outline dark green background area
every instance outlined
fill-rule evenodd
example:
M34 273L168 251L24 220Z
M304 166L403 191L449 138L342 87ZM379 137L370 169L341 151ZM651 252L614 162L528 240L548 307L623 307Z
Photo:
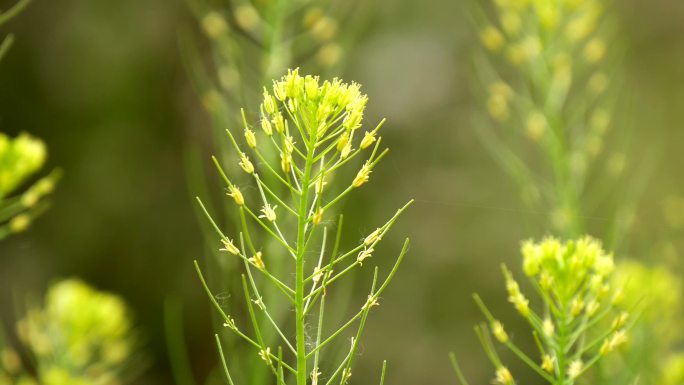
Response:
M0 65L0 130L14 134L24 130L44 139L50 148L49 167L61 167L65 172L50 209L28 232L0 244L0 317L6 326L11 324L14 310L27 293L41 293L49 282L61 277L78 276L99 288L120 293L133 307L153 362L140 384L170 384L171 378L163 332L163 304L169 296L183 301L189 354L197 380L203 380L217 360L210 322L211 311L192 268L192 260L202 256L203 244L186 178L184 153L210 140L209 122L181 61L178 39L180 31L196 29L195 22L182 0L37 1L1 31L16 33L15 45ZM386 266L406 234L413 240L408 258L369 321L354 375L355 383L375 383L383 358L389 361L387 383L440 384L456 383L446 353L456 351L473 383L488 383L492 372L471 328L481 318L471 300L471 293L478 291L516 332L525 330L505 300L499 265L504 262L517 268L519 240L545 233L527 225L529 217L542 220L550 213L526 211L519 201L515 185L496 164L479 141L470 118L473 111L482 108L471 88L472 56L477 40L459 1L376 0L372 25L356 26L353 19L342 28L363 28L361 39L347 55L347 71L338 75L361 83L369 96L368 125L387 117L383 139L392 152L373 174L370 182L345 203L350 229L361 237L412 196L417 202L386 238L387 254L374 256L374 262ZM683 195L684 137L684 3L670 0L638 1L621 1L614 16L621 20L620 43L628 48L621 63L627 86L637 99L636 107L615 112L636 126L630 154L656 150L659 162L648 182L630 242L620 255L654 258L664 234L681 247L681 235L664 225L660 207L665 196Z

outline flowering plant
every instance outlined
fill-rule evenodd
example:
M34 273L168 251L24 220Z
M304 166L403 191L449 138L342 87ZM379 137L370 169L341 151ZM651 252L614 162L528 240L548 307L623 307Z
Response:
M346 322L335 328L326 337L324 320L326 301L333 284L356 268L360 268L375 254L380 242L398 217L411 202L397 211L394 216L371 232L357 246L341 252L342 216L338 219L334 242L328 238L328 211L347 195L366 184L376 165L388 152L379 150L381 141L378 132L384 121L358 139L367 100L356 83L345 83L338 79L321 82L317 76L301 76L296 69L273 83L272 91L264 89L258 130L249 125L244 110L242 115L244 126L242 147L234 133L227 131L229 139L240 159L237 166L253 179L253 194L249 195L228 177L218 160L213 158L218 170L225 182L228 196L234 201L241 220L241 233L236 237L229 237L218 226L199 199L199 203L213 225L226 253L241 258L245 267L242 283L253 335L249 335L245 327L224 311L210 290L196 262L197 270L208 295L223 319L224 325L257 349L258 355L280 384L292 376L298 385L305 385L308 377L314 385L325 377L327 385L334 382L347 383L352 374L351 369L367 316L394 275L408 247L407 239L394 267L381 282L376 267L368 297L361 302L359 310ZM357 330L351 338L351 346L341 362L333 366L319 359L333 341L356 322ZM338 170L366 150L370 154L355 176L346 182L339 182ZM285 302L294 309L293 322L276 323L269 310L272 305ZM268 346L262 336L263 320L279 335L278 346ZM274 239L279 245L279 251L265 254L259 245L260 239ZM290 260L290 268L280 273L273 273L269 266L278 260ZM269 283L278 290L268 298L260 288L259 279ZM344 185L341 192L332 194L328 182ZM306 331L310 322L315 325L315 336L312 342ZM234 383L225 360L225 373L229 383ZM276 156L268 157L263 149L274 148ZM260 173L268 173L274 181L268 184ZM221 344L217 336L220 355L225 359ZM285 194L276 193L278 186L284 187Z
M614 269L613 256L604 251L600 242L590 237L584 237L577 240L563 242L554 238L547 238L540 242L526 241L522 247L524 273L544 306L536 311L507 267L502 266L509 301L532 328L532 335L539 350L539 359L523 351L508 334L503 325L486 306L479 296L475 295L475 301L486 317L489 324L476 327L477 334L489 358L496 367L495 384L511 385L516 383L508 367L503 364L493 344L492 335L541 377L551 384L558 385L572 384L604 357L624 344L627 340L629 313L618 308L623 297L621 289L612 285L611 277ZM467 384L453 355L452 361L462 383Z

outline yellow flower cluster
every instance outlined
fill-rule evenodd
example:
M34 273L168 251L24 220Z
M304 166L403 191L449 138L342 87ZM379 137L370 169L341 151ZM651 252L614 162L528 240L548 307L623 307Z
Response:
M0 132L0 199L10 193L14 190L31 175L41 168L45 161L47 153L46 147L42 141L27 134L21 134L13 139Z
M604 251L599 240L586 236L580 239L563 242L550 236L540 242L526 241L522 246L524 273L530 278L544 305L542 312L534 309L509 270L503 267L509 301L529 323L541 354L538 362L522 351L509 336L500 320L496 319L477 294L474 298L489 322L489 330L484 325L476 328L483 346L497 370L494 384L512 384L513 380L488 337L483 337L483 333L489 333L500 343L504 345L550 383L571 383L602 358L623 346L628 341L629 313L615 311L621 295L616 294L608 298L613 280L614 268L612 255ZM592 337L596 341L588 348L576 342ZM600 320L611 320L607 323ZM615 313L612 319L610 313Z
M530 44L537 45L542 41L541 36L557 35L557 39L562 39L566 42L576 44L587 38L596 30L602 10L601 2L594 0L570 0L553 2L545 0L494 0L499 20L485 26L480 33L480 38L484 46L492 52L501 52L504 48L508 59L517 58L521 59L518 64L526 60L532 59L531 53L540 53L536 49L529 51ZM604 44L596 39L588 43L584 52L588 60L600 60L603 53ZM523 53L522 58L517 53Z
M614 269L613 256L603 250L600 241L590 237L585 237L575 241L562 242L555 238L549 237L538 243L531 241L524 242L522 247L523 261L523 266L525 274L537 280L543 290L551 292L561 301L571 301L574 294L585 285L595 295L608 289L606 279Z
M346 160L354 150L354 136L361 126L368 98L361 91L357 83L346 83L339 79L320 81L319 77L310 75L300 76L298 69L293 69L279 80L274 81L271 89L264 89L262 102L260 106L261 117L259 126L267 139L262 141L252 129L245 123L244 135L247 146L258 152L260 143L275 144L279 153L281 171L285 174L304 169L296 164L297 155L311 153L321 157L327 156L332 149L340 161ZM358 150L367 149L378 142L377 132L383 123L374 129L366 131L358 142ZM353 182L353 187L359 187L368 181L373 164L369 161L361 168ZM247 174L255 173L255 166L246 155L241 152L240 166ZM232 188L231 195L240 205L244 202ZM325 183L321 178L316 182L317 194Z
M492 61L496 73L509 75L484 79L491 84L487 104L490 116L497 122L507 121L510 112L515 112L522 120L516 124L526 129L527 136L537 143L544 137L550 122L562 125L558 120L572 84L581 80L574 78L577 73L588 74L585 91L593 95L603 93L609 80L600 66L607 53L607 45L599 30L599 25L604 15L602 2L598 0L564 0L558 1L536 0L494 0L494 13L481 24L479 35L483 47L496 58L500 57L503 63L513 65L514 70L497 71L497 60ZM594 128L592 122L587 122L589 134L579 145L584 146L580 153L595 156L602 150L602 140L605 130ZM510 111L510 92L503 92L502 86L515 89L517 97L521 99L515 106L519 111ZM517 86L520 80L533 85L529 90L524 86ZM592 108L588 107L587 116L593 115ZM537 95L545 102L540 104Z
M42 383L48 385L75 384L95 384L114 383L123 365L132 353L135 345L131 335L132 327L129 311L122 299L114 295L98 291L78 280L70 279L53 284L47 293L44 306L31 309L25 318L18 322L18 332L21 339L35 356L38 367L38 375Z
M360 86L356 83L345 84L339 79L335 79L321 83L318 76L300 76L298 70L290 70L281 80L273 82L272 94L264 89L264 100L261 107L264 119L269 120L279 133L285 129L284 123L286 120L283 115L284 114L301 119L301 124L309 128L308 134L319 139L323 139L326 133L337 123L341 121L348 134L350 140L353 132L360 127L368 97L360 92ZM283 105L283 110L277 107L279 103ZM270 136L270 130L265 129L266 134Z

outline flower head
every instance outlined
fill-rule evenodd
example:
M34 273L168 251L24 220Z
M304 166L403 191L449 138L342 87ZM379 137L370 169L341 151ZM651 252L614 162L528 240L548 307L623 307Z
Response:
M256 138L255 134L251 129L247 128L245 130L245 137L247 144L250 148L255 148L257 144L256 142Z
M582 373L584 366L583 362L580 359L576 359L571 362L568 368L568 374L570 378L576 378Z
M554 283L551 287L563 300L571 301L571 297L581 285L594 280L599 282L609 275L614 268L612 255L603 250L600 241L587 236L575 241L562 242L555 238L549 237L538 243L531 241L524 242L522 248L524 270L527 276L537 279L541 284L543 280L550 280ZM574 312L578 313L583 306L579 299L573 304Z
M353 181L352 184L353 187L358 188L369 180L369 176L372 171L371 168L370 163L366 162L359 171Z
M492 333L499 342L504 343L504 344L508 342L508 336L503 326L500 321L494 321L491 326L492 332Z
M271 222L275 221L277 217L275 212L275 208L277 208L277 206L271 206L270 204L266 203L262 209L261 208L262 215L259 216L259 218L264 218Z
M248 157L243 153L242 152L240 156L240 160L239 164L244 171L248 174L252 174L254 171L254 167L252 163Z
M247 260L254 265L256 267L261 270L265 269L265 264L262 258L262 253L259 251L252 257Z
M245 203L243 195L238 187L233 185L234 186L229 186L229 191L227 195L232 197L234 199L235 203L241 206Z
M224 247L219 250L224 251L226 251L234 255L240 254L239 253L239 249L234 245L233 241L227 238L225 238L220 241L223 243Z
M357 262L361 265L362 265L364 260L371 257L374 250L373 248L365 248L358 254L357 258Z
M514 384L514 381L512 375L507 367L503 366L500 366L496 371L496 375L494 380L493 381L494 384L501 385L510 385Z
M361 124L368 97L360 92L360 86L356 83L345 83L336 78L331 81L325 81L321 83L318 77L309 75L301 76L298 69L290 70L285 76L273 83L273 91L274 99L268 92L264 92L264 111L272 115L278 108L272 105L280 102L293 113L295 109L302 115L307 117L310 123L307 128L310 134L321 137L332 128L334 123L341 122L341 126L347 131L352 131L358 128ZM276 131L282 132L283 125L280 121L284 120L282 115L276 115L275 121Z
M360 149L365 149L372 145L377 139L376 140L375 132L366 132L360 144Z

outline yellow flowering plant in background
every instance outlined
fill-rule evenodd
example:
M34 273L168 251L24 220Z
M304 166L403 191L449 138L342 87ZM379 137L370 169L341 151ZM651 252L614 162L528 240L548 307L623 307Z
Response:
M622 288L625 306L634 307L638 306L642 309L630 332L629 349L621 355L616 355L604 362L596 382L602 384L612 384L631 383L638 379L638 384L671 385L684 383L684 353L681 349L683 339L678 327L683 315L684 304L682 301L683 285L680 277L670 269L663 265L652 266L635 260L622 260L617 266L612 280L614 284Z
M249 124L243 111L243 130L240 134L227 130L228 137L240 159L231 168L251 177L250 187L239 186L215 157L215 163L241 221L240 233L231 236L219 227L200 199L200 206L206 213L219 238L225 257L237 257L244 266L241 281L250 327L225 312L210 289L197 263L197 271L210 299L221 316L225 328L245 340L277 383L316 384L348 383L367 316L394 275L408 248L407 239L392 270L381 281L376 267L368 296L361 301L348 320L332 327L325 316L329 311L328 297L339 285L340 280L354 270L363 268L379 253L379 243L411 201L387 221L365 236L359 244L344 251L342 243L342 215L335 221L333 208L349 194L368 183L377 164L388 152L380 150L379 130L384 121L360 135L367 98L356 83L345 83L338 79L322 81L316 76L300 76L297 70L290 70L287 75L274 82L271 90L264 90L260 111L261 119L254 125ZM363 152L369 154L354 176L345 181L338 171ZM357 330L350 334L350 345L338 363L326 357L340 347L334 342L344 336L353 325ZM217 341L228 384L235 383L230 373L231 352L225 355L218 334ZM292 311L288 319L278 320L271 316L270 308L284 303ZM261 247L267 239L274 239L279 249L268 251ZM265 330L274 331L277 337L274 341L262 338ZM247 383L255 375L248 366L242 376ZM273 271L271 265L283 262L286 268ZM271 295L261 289L265 284L276 289ZM276 156L265 155L265 148L275 149ZM335 237L327 235L330 227L336 227ZM342 192L335 192L332 185L340 185ZM271 175L273 182L267 182L263 174ZM281 186L286 193L276 193ZM384 382L384 365L380 382Z
M496 370L493 383L499 385L511 385L519 383L500 357L493 340L503 345L550 385L572 385L584 377L593 378L588 372L612 352L626 344L630 335L628 330L633 321L629 312L620 307L623 296L622 287L616 286L613 280L615 266L613 256L605 251L598 240L588 237L564 242L554 238L546 238L540 242L526 241L522 247L522 265L524 273L535 293L531 298L525 294L519 283L505 266L502 267L509 301L532 329L532 337L538 349L536 353L525 352L519 346L516 338L508 334L504 326L476 294L475 300L487 319L488 323L477 326L475 330L489 358ZM452 353L452 362L462 385L468 384Z
M617 24L611 14L612 3L601 0L496 0L482 4L473 4L472 13L482 50L475 62L479 90L487 117L478 119L476 131L489 151L517 184L526 207L533 213L545 213L536 224L535 230L549 231L572 239L587 233L596 234L612 249L625 249L630 229L635 219L638 198L644 188L651 162L644 150L627 156L629 132L624 114L616 114L617 107L625 104L619 68L617 64L620 45L613 32ZM634 336L625 352L600 361L590 380L594 384L661 383L676 364L664 365L668 357L677 357L677 339L656 334L652 323L644 317L634 323ZM662 276L663 266L636 261L619 265L617 275L623 280L619 285L628 287L653 276ZM640 289L625 291L625 301L634 307L638 301L646 310L663 300L664 291L660 285L642 285ZM660 307L663 319L681 313L681 304ZM671 275L662 279L672 288L681 286L681 278ZM650 249L638 252L647 256L654 251ZM624 276L634 273L633 280Z
M18 233L27 229L35 217L39 215L46 207L43 198L52 192L60 173L56 171L36 182L22 192L17 191L36 173L41 169L45 162L47 155L46 145L40 140L24 133L13 138L0 131L0 241L13 233ZM12 7L0 13L0 26L9 21L27 7L31 0L21 0ZM4 38L0 46L0 60L4 57L14 41L14 36L10 34Z
M474 6L474 15L483 51L475 60L477 78L488 118L479 118L476 131L493 156L518 185L523 200L529 209L549 213L549 219L540 225L545 229L548 222L554 232L570 237L578 237L587 232L598 233L610 246L616 246L625 236L632 222L636 200L643 186L644 169L633 173L624 173L628 165L626 138L628 127L617 120L614 109L618 101L619 68L614 65L617 42L611 32L615 23L607 14L608 2L601 0L496 0L481 6ZM598 210L609 210L602 221L591 221ZM611 127L620 126L620 135L611 135ZM630 193L624 193L623 186L629 186Z
M0 346L0 384L87 385L111 385L128 383L141 367L141 362L137 352L138 344L128 307L121 298L115 295L99 291L76 279L67 279L54 284L48 289L44 304L29 307L24 318L17 322L17 333L25 351L30 353L35 372L26 370L16 349L7 344Z
M0 240L13 233L17 233L26 230L34 218L46 208L43 198L52 192L59 175L58 170L40 179L22 192L16 192L34 174L41 169L45 161L47 154L46 146L42 141L27 134L21 134L15 138L11 138L0 132Z
M50 285L43 304L30 305L24 317L16 322L16 333L21 347L17 350L0 326L0 385L117 385L129 383L131 379L142 366L141 360L136 360L138 344L132 326L130 311L122 299L115 295L99 291L76 279L66 279ZM30 184L33 176L39 172L46 162L47 150L44 141L22 132L14 138L0 131L0 240L14 233L18 233L27 229L35 217L46 209L45 197L52 193L61 173L58 169ZM29 0L21 0L12 7L0 14L0 26L19 13L29 4ZM0 60L14 42L10 34L0 45Z

